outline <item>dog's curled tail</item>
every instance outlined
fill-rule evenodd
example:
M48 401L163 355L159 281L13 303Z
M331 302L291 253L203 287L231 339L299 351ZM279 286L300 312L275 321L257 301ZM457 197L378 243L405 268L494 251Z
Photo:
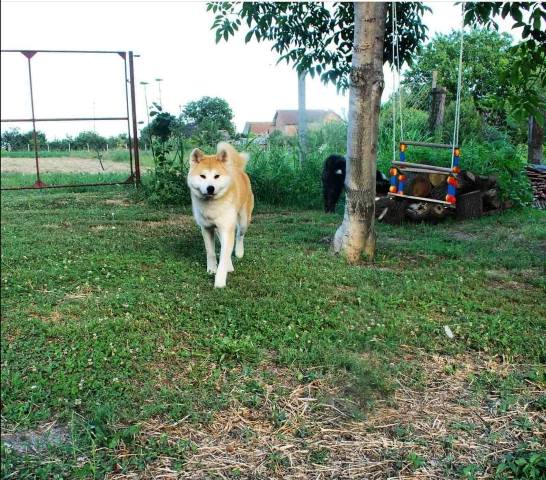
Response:
M244 152L239 152L230 144L226 142L220 142L217 146L217 156L223 156L224 154L234 167L244 170L248 161L249 157L248 153Z

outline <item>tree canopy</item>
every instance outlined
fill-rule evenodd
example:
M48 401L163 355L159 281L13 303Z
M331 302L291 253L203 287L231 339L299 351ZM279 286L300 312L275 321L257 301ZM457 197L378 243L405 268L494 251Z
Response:
M507 83L502 81L502 75L511 62L509 53L512 45L512 39L510 35L484 29L475 29L465 33L463 55L464 75L462 87L462 98L472 98L477 110L489 124L497 126L504 124L506 116L506 112L503 101L498 101L507 95L509 87ZM457 60L459 55L460 41L460 32L454 31L448 34L440 34L436 36L416 54L412 66L405 74L404 84L413 92L417 92L431 85L432 71L438 71L437 82L448 90L448 101L456 96L458 69Z
M465 23L469 25L481 25L498 30L498 24L495 19L499 17L505 19L509 17L513 20L512 29L521 30L522 41L509 49L510 61L506 68L502 71L500 77L502 82L510 84L511 88L506 91L505 100L509 103L513 114L521 119L529 115L534 117L542 124L544 117L543 112L546 108L546 2L470 2L464 4L465 16Z
M334 83L342 90L348 89L350 67L352 58L354 29L354 3L276 2L259 3L255 2L209 2L206 9L216 14L212 27L216 35L216 41L227 40L246 25L245 41L272 41L272 49L279 54L279 61L285 61L294 65L298 72L307 72L312 76L319 75L322 81ZM544 106L543 93L546 89L546 30L543 25L546 18L546 4L539 2L471 2L463 4L465 25L480 26L499 29L495 18L513 18L513 29L522 29L522 42L510 49L511 63L501 74L501 81L518 87L502 92L514 112L522 118L527 115L537 115ZM396 2L399 35L400 63L412 64L412 56L427 38L427 28L422 21L423 14L430 9L419 2ZM389 2L386 11L384 61L392 64L392 30L391 7Z
M279 60L294 64L298 72L307 72L312 76L319 75L322 81L334 83L339 89L344 90L348 88L353 49L354 25L354 4L341 2L330 4L320 2L255 2L233 3L229 2L215 3L210 2L206 8L216 14L212 29L216 31L216 41L227 40L237 32L244 21L249 29L244 41L273 41L273 49L280 55ZM400 2L396 4L398 21L400 63L411 62L411 56L420 43L426 39L427 28L421 21L422 14L430 9L419 2ZM391 8L389 3L387 9L383 57L385 62L392 63L392 27Z
M182 121L186 124L194 124L199 128L211 122L218 130L225 130L230 134L234 134L234 127L232 121L234 115L232 110L226 100L218 97L211 97L205 96L198 100L189 102L183 109L181 117Z

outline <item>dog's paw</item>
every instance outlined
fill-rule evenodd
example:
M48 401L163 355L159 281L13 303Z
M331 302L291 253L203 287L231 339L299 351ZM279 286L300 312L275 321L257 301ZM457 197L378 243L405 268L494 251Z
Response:
M244 247L240 245L237 245L235 249L235 256L240 259L243 258L244 254Z
M226 286L226 280L222 280L222 281L219 280L215 280L214 288L225 288Z

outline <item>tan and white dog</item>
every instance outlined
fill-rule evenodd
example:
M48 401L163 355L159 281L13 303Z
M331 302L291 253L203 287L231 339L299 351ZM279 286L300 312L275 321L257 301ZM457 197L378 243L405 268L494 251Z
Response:
M247 154L238 152L230 144L222 142L217 145L217 153L213 155L206 155L199 149L194 149L190 155L190 166L187 181L191 194L193 214L197 224L201 227L207 258L207 273L215 273L215 287L221 288L226 286L227 273L234 270L231 258L235 243L235 255L241 259L244 254L244 237L249 226L254 205L254 199L249 178L244 169L248 158ZM221 242L220 259L218 265L215 250L215 230Z

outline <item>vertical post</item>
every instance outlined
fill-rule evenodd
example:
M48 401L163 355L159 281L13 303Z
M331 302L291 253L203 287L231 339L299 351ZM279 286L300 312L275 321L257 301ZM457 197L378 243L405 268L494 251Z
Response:
M431 94L431 103L429 115L429 128L434 137L435 141L439 141L442 133L444 118L447 89L443 87L433 87Z
M461 152L460 147L456 146L453 150L452 163L452 172L449 176L447 180L447 194L444 200L452 205L456 205L456 199L458 183L457 178L458 174L462 171L459 165Z
M124 67L125 89L126 105L127 127L127 134L130 143L131 141L131 134L130 117L129 102L128 85L129 83L127 71L127 57L126 52L119 52L119 55L123 58L124 62ZM130 174L132 178L134 176L133 159L133 153L132 148L129 149L130 169Z
M71 144L72 143L68 142L68 151L71 152Z
M436 88L437 82L437 77L438 71L436 70L435 69L432 73L432 84L431 88L434 89Z
M401 171L398 177L398 190L397 194L404 195L404 189L407 178ZM406 160L406 153L407 145L403 143L400 143L399 148L399 156L400 162L405 162Z
M39 163L38 145L37 138L35 116L33 93L32 73L31 68L31 58L37 53L34 51L23 51L22 53L27 59L28 63L29 85L30 89L31 111L32 115L33 135L34 150L35 154L36 175L37 179L34 185L35 188L42 188L44 185L40 178ZM28 146L29 152L30 150L30 146Z
M135 168L135 180L137 185L141 183L140 172L138 138L137 122L136 111L136 104L135 83L134 70L133 53L131 50L129 53L129 71L130 85L131 97L132 119L133 141L134 156Z
M529 117L528 122L528 164L541 164L543 160L544 130L544 126L540 126L535 117ZM546 112L542 112L538 113L546 120Z

